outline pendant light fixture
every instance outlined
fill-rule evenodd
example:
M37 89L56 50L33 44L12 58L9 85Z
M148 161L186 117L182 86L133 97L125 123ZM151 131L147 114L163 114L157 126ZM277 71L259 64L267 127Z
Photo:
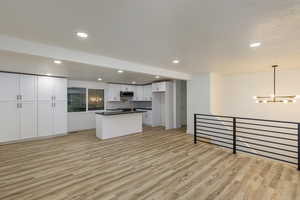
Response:
M281 96L277 95L276 90L276 68L279 66L277 65L273 65L273 79L274 77L273 84L273 94L269 96L254 96L254 98L256 101L256 103L296 103L296 98L300 97L297 95L293 95Z

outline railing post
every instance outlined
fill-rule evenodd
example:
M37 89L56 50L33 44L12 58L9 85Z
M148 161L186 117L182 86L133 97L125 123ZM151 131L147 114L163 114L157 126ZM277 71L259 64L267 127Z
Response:
M300 170L300 123L298 123L298 136L297 134L298 140L298 145L297 143L298 149L298 170Z
M196 124L197 126L196 114L194 114L194 144L198 143L197 142L197 138L196 131L197 129Z
M233 121L233 154L236 154L236 119L234 116Z

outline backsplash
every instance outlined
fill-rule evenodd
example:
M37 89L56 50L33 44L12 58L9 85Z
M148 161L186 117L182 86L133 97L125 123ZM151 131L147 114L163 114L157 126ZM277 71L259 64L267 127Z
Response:
M120 102L106 102L106 109L110 109L123 108L130 108L132 106L131 102L127 101L122 102L122 101ZM147 108L152 107L152 102L144 102L140 101L142 102L133 102L133 106L136 108Z

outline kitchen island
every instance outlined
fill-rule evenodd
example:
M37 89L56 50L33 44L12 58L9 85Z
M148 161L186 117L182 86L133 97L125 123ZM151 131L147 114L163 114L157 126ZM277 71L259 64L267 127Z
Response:
M143 131L142 126L142 115L144 111L115 111L111 112L100 112L96 113L96 136L100 139L107 139L116 137L123 136L135 133L138 133Z

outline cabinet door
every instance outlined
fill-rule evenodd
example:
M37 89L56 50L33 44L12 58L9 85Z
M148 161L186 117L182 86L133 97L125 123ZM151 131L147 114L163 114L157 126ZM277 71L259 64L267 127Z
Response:
M144 99L144 91L143 86L137 86L137 95L138 101L143 101Z
M0 142L6 142L8 141L20 139L19 128L19 123L17 103L14 101L0 101L0 108L1 112L0 117L0 130L1 128L0 135Z
M19 75L15 74L7 73L0 73L0 102L1 100L8 101L16 101L17 99L17 95L19 95Z
M66 101L67 99L67 80L63 78L53 78L53 95L56 101L57 100L61 100Z
M67 101L56 101L54 105L54 113L53 117L54 125L54 134L62 134L67 133Z
M21 106L19 110L20 120L20 132L21 138L30 138L35 137L37 136L36 131L36 102L34 101L24 101L20 104Z
M113 85L113 101L120 101L120 93L121 89L120 85L114 84Z
M160 90L160 86L159 83L153 83L152 86L152 91L154 92L158 92Z
M52 101L39 101L38 104L38 136L49 136L53 134L53 112Z
M152 86L150 85L148 85L147 88L149 101L152 101Z
M24 101L32 101L36 100L36 76L26 75L20 75L20 90L21 100Z
M166 91L166 82L160 82L159 85L159 91L164 92Z
M54 78L50 77L39 76L38 79L38 100L52 100L53 94L53 92Z

